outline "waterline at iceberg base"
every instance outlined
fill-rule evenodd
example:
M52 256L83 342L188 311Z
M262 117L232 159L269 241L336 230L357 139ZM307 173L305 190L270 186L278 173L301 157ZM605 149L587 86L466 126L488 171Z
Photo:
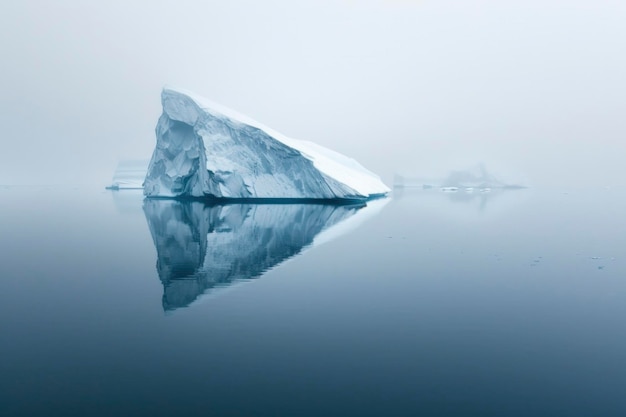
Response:
M365 200L385 195L390 191L378 176L367 170L355 160L311 142L291 139L233 111L183 90L165 88L162 92L163 111L156 128L157 143L150 162L144 184L144 194L149 197L237 199L309 199L332 200Z

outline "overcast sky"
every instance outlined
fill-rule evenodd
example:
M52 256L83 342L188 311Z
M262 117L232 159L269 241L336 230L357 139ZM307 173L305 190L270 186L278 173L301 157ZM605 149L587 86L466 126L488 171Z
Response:
M160 91L164 84L183 87L241 112L289 136L310 140L352 156L391 184L394 172L416 175L435 175L481 162L507 178L547 184L572 183L614 185L626 181L626 1L519 0L255 1L44 1L7 0L0 3L0 127L0 184L67 183L108 185L119 159L149 158L155 143L154 128L160 112Z

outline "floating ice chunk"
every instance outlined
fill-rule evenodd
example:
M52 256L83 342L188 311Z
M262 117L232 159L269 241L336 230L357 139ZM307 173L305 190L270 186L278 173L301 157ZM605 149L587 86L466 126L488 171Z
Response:
M139 189L143 188L143 183L146 175L149 162L148 160L124 160L119 163L114 174L111 186L106 187L110 189Z
M156 127L157 143L149 166L144 185L144 195L151 197L186 197L300 199L357 199L362 200L389 193L389 189L377 176L352 159L313 143L289 138L231 110L185 91L167 88L162 91L163 112Z

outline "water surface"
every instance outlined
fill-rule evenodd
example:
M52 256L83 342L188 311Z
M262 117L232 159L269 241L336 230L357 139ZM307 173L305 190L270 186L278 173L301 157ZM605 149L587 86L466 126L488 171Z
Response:
M392 199L373 207L345 207L314 205L239 205L211 207L196 203L142 201L141 193L46 187L0 188L0 330L0 415L96 415L341 416L420 415L431 416L626 415L626 313L626 192L606 189L543 189L487 194L447 194L432 190L397 190Z

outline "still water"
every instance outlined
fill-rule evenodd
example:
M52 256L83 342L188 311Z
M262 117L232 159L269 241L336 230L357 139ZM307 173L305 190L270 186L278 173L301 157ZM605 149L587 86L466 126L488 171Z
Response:
M143 200L141 193L46 187L0 187L0 416L171 415L270 416L626 416L626 191L614 189L534 189L485 194L445 193L429 190L397 190L392 197L366 206L284 205L249 205L207 206L201 203Z

